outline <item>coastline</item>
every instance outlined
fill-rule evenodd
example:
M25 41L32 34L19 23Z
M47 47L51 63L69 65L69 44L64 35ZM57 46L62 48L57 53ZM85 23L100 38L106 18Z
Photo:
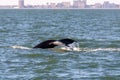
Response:
M18 10L23 10L21 9L26 10L29 9L27 10L31 9L35 9L38 10L36 9L45 10L120 10L120 8L0 8L0 10L7 9L11 9L15 10L13 9Z

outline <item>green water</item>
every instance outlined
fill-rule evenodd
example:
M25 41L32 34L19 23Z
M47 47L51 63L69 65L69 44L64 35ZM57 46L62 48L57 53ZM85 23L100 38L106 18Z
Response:
M120 10L0 10L0 80L120 80ZM82 51L76 52L75 51L67 52L56 51L52 50L34 49L26 50L28 49L14 49L10 47L15 45L22 46L23 46L31 48L43 41L49 39L56 39L67 38L65 37L70 38L77 40L80 46L80 48L84 50ZM84 49L90 49L89 51L85 50Z

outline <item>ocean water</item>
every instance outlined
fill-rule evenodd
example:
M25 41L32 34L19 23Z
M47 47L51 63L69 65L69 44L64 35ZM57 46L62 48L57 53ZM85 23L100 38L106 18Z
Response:
M0 13L0 80L120 80L120 10L38 10L40 9L32 10L6 10L2 10L1 8ZM41 49L33 49L31 48L45 40L52 39L61 39L63 38L68 38L75 39L79 44L81 51L60 51L48 49L47 50ZM13 48L10 46L21 46L26 47L32 49Z

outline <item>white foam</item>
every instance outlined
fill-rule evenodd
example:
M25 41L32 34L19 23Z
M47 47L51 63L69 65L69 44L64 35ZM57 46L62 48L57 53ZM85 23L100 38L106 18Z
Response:
M119 51L120 53L120 48L93 48L95 49L91 48L85 48L73 47L74 48L68 47L62 47L59 49L66 51L74 51L81 52L79 51L91 52L104 51ZM14 49L25 49L29 50L33 48L28 48L28 47L13 45L15 46L10 46Z
M79 48L75 47L74 48L68 47L61 47L61 50L70 51L83 51Z
M15 46L10 46L14 49L32 49L27 47L21 46L13 45Z
M80 48L76 47L72 48L66 47L62 47L61 50L70 51L78 51L79 52L80 51L91 52L104 51L120 51L120 48L98 48L94 49L90 48Z
M95 49L88 49L88 51L120 51L120 48L97 48Z

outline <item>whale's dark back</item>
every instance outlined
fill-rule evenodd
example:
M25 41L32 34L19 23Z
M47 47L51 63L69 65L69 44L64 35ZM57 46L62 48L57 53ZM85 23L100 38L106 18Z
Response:
M58 46L51 43L57 40L48 40L46 41L45 41L39 44L32 48L43 48L41 49L53 48L56 46Z
M67 46L70 44L71 44L76 41L68 38L65 39L58 40L63 43Z
M62 44L64 45L66 46L70 46L68 45L71 44L76 41L68 38L64 38L66 39L54 40L47 40L43 42L42 42L34 47L32 48L40 48L44 49L53 48ZM61 44L53 44L55 43L52 43L56 41L59 41Z

